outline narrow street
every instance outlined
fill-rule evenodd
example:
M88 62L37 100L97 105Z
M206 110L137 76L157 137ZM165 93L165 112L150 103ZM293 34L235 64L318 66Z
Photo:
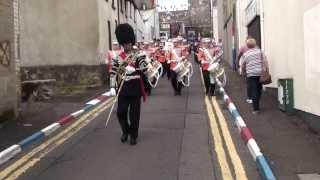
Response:
M320 38L320 0L287 1L271 0L62 0L0 0L0 180L320 180L320 65L319 60Z
M210 130L210 125L203 94L199 69L196 67L191 87L183 89L183 96L174 96L169 83L164 77L160 82L159 87L154 90L152 94L143 105L138 145L131 147L128 143L122 144L120 140L120 129L114 112L107 130L104 126L109 107L94 119L85 127L77 132L64 143L56 145L52 151L45 155L48 148L43 150L17 168L5 178L22 180L63 179L94 179L131 180L146 179L173 180L180 179L186 180L199 179L203 180L222 179L226 177L235 177L240 174L247 179L259 179L255 165L246 148L242 142L237 129L233 127L230 120L220 119L228 124L228 129L216 129ZM236 152L232 152L227 149L222 153L214 150L216 145L220 149L224 148L227 144L233 144ZM221 142L216 142L212 135L217 135L217 131L224 132L219 136ZM236 164L232 161L235 156L241 159L240 164ZM13 161L9 168L13 169L18 163ZM229 139L225 139L226 130L230 135ZM4 175L5 169L0 175ZM226 165L220 162L227 162ZM24 172L18 169L24 169Z

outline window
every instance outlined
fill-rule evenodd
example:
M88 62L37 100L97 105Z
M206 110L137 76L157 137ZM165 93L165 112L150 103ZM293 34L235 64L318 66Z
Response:
M112 8L115 10L116 9L114 0L112 0Z
M130 9L130 17L132 20L132 5L129 1L130 5L129 7Z
M120 5L122 15L123 13L123 0L120 0Z
M108 38L109 46L109 50L112 50L112 42L111 29L111 25L110 21L106 22L108 23L108 36L109 40Z
M127 13L127 1L125 0L125 17L128 18Z
M136 24L136 8L134 6L134 21Z

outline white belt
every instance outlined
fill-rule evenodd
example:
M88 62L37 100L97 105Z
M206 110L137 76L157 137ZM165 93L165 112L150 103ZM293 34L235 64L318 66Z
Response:
M126 76L124 80L125 81L129 81L135 79L139 79L140 77L140 75L136 75L134 76Z

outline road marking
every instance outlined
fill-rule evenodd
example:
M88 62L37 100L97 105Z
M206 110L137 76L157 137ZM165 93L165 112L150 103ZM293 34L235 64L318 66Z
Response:
M208 96L205 96L205 102L209 119L209 123L211 132L211 134L214 144L214 149L216 153L218 161L220 167L221 177L223 179L229 180L233 180L233 178L228 162L227 164L226 153L224 149L222 139L220 133L220 132L216 123L217 121L215 115L214 117L213 107L212 107L210 102ZM202 67L198 67L200 68L201 79L203 90L205 91L203 75L201 68Z
M222 177L220 178L228 180L232 180L234 179L231 172L229 165L227 161L227 156L225 150L223 146L223 141L220 132L218 128L216 117L214 115L213 109L211 105L208 97L206 95L205 100L205 101L209 118L210 119L210 123L211 134L213 139L214 145L214 149L216 153L219 165L221 169L221 173Z
M235 145L232 138L226 122L226 120L215 98L212 99L213 107L216 111L217 118L219 122L222 132L223 137L225 141L230 157L231 160L234 167L235 175L236 175L236 179L247 180L248 178L244 169L244 167L237 151L236 150Z
M112 105L110 103L112 99L110 99L100 105L91 111L86 114L64 130L63 131L44 142L27 154L23 156L18 160L0 172L0 179L7 179L12 180L16 179L24 173L29 169L35 165L44 157L50 152L62 144L72 136L75 134L88 124L104 111Z
M222 179L233 179L233 177L229 166L226 158L227 156L225 151L224 150L222 138L223 137L226 143L227 149L229 152L230 158L232 162L235 169L234 170L236 175L236 179L247 180L248 178L245 171L241 160L238 153L237 152L229 130L226 123L226 119L224 117L218 104L217 103L215 97L212 101L212 107L209 99L206 95L205 100L205 101L210 122L211 132L212 137L214 141L215 148L214 148L217 155L218 160L221 171ZM200 70L202 85L205 85L204 84L203 74L201 68L200 69ZM223 136L221 136L217 123L219 122L220 125L222 130ZM217 119L214 114L214 109L219 120L217 122ZM205 91L204 86L203 86L203 90Z

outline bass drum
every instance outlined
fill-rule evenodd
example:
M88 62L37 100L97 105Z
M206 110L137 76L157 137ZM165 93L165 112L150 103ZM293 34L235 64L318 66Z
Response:
M182 63L183 65L180 72L178 74L178 81L182 83L185 87L189 87L190 85L190 79L192 75L193 72L192 65L189 61L185 61Z
M148 82L152 88L155 88L157 85L163 71L162 64L157 61L153 61L149 64L148 69L145 74L147 76Z
M227 82L227 78L224 67L217 63L212 63L214 64L210 64L208 70L210 73L210 77L215 79L212 81L214 81L218 80L221 84L222 88L223 86L224 88Z
M184 67L184 63L180 61L178 62L177 62L175 66L172 70L178 74L182 71Z

